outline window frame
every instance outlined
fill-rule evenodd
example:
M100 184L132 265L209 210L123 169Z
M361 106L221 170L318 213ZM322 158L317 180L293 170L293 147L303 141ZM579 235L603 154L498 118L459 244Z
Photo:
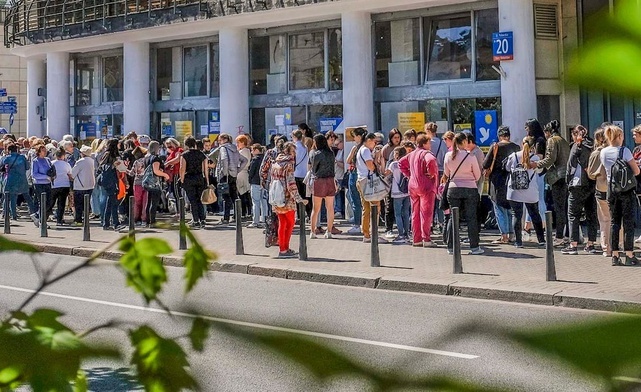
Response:
M101 71L100 75L101 97L101 103L105 103L122 102L124 101L124 56L123 52L118 54L105 54L100 56L100 63ZM106 59L108 58L112 58L114 57L118 57L121 59L122 81L120 89L122 92L122 100L110 100L107 98L105 81Z
M181 45L181 61L182 65L181 74L181 81L182 99L189 98L207 98L211 97L211 85L210 87L211 79L211 74L210 70L211 66L211 43L196 43L192 45ZM185 84L187 81L185 77L185 50L188 48L198 48L201 47L206 47L206 64L205 68L206 78L206 91L205 95L187 95L187 89L185 88Z

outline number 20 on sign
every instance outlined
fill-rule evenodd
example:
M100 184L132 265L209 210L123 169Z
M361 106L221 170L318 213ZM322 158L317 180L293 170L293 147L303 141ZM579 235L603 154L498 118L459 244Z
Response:
M493 34L493 61L505 61L514 59L513 36L513 32L498 32Z

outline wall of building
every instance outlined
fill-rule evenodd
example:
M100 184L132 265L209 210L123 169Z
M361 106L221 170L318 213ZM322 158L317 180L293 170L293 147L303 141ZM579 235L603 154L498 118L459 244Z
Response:
M18 136L26 136L27 132L26 127L26 106L27 84L26 59L22 57L19 57L10 53L10 49L0 46L0 87L7 89L8 95L17 97L18 106L18 112L14 117L14 122L11 128L11 132ZM9 130L9 115L0 114L0 126ZM4 29L0 29L0 42L4 41ZM1 100L7 100L4 96Z

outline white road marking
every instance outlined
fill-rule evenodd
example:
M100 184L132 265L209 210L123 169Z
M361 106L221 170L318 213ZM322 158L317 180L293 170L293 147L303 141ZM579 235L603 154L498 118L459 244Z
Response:
M355 338L329 334L254 323L240 321L186 313L171 311L175 315L191 319L199 317L214 322L220 323L288 333L333 340L349 342L408 351L472 360L480 356L425 348L384 342ZM161 309L118 303L93 299L46 292L41 292L40 295L44 296L64 299L108 306L154 313L164 314L166 312ZM32 293L36 290L3 285L0 285L0 289L28 293Z

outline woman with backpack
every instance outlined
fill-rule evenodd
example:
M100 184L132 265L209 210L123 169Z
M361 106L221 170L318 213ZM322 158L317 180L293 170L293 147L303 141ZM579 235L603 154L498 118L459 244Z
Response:
M639 167L630 150L623 145L624 136L622 128L612 125L607 125L604 130L605 136L610 146L602 149L600 155L601 161L606 172L608 184L608 202L612 218L611 231L612 266L617 266L621 265L619 242L621 225L624 230L624 250L626 257L626 266L637 266L639 262L634 254L634 205L636 201L636 182L629 179L640 174Z
M52 180L53 182L52 173L55 178L55 168L52 172L52 163L47 156L48 152L46 146L41 144L35 148L36 156L32 163L31 170L31 174L34 184L35 207L38 211L42 211L40 205L42 192L46 194L46 204L44 209L47 219L51 213L51 210Z
M294 170L296 157L296 144L289 142L283 146L282 152L277 157L271 166L270 173L271 182L269 199L274 211L278 216L279 224L278 229L279 259L296 258L298 253L290 248L290 242L295 222L297 204L300 202L307 204L307 200L303 199L299 193L294 174Z
M180 161L179 170L180 181L186 193L189 202L191 206L192 220L190 223L191 229L200 229L205 227L206 221L206 216L204 207L201 201L201 195L206 186L209 186L209 179L207 173L207 158L202 152L197 149L196 139L190 136L184 140L184 145L188 150L182 153Z
M160 144L155 141L151 141L148 147L148 153L144 160L145 172L142 182L148 194L148 200L146 210L146 214L147 218L146 223L146 227L152 227L156 225L156 213L161 200L161 190L159 177L169 181L170 177L164 170L164 160L158 155L160 150ZM158 184L158 186L149 186L149 182ZM146 168L150 166L151 168L148 175ZM155 176L150 179L150 182L146 177L150 176Z
M118 213L118 198L119 188L118 173L116 166L120 164L120 153L118 149L119 140L114 138L107 142L105 153L99 162L98 169L96 173L97 177L97 184L103 188L106 195L106 202L103 210L101 216L103 230L110 230L113 222L113 228L117 231L121 229Z
M330 148L326 138L323 134L318 134L313 137L316 149L310 155L311 171L311 175L313 179L313 207L311 217L311 228L310 239L315 239L317 235L314 230L317 226L320 216L321 208L324 200L327 212L327 229L324 234L324 238L331 239L333 234L338 232L334 230L334 198L336 194L335 167L335 159L334 154Z
M507 194L507 199L513 212L513 227L516 239L514 247L523 248L522 230L523 208L524 204L531 218L537 237L539 246L545 245L544 231L541 217L538 211L539 201L539 183L536 178L538 175L536 171L530 168L530 162L536 162L540 159L536 152L536 139L533 137L527 137L523 139L522 150L511 154L506 163L506 169L510 174L508 181Z
M417 149L400 159L398 163L401 173L409 179L407 187L411 204L413 237L412 242L413 246L437 247L431 238L431 232L434 214L436 194L438 187L438 168L437 159L429 150L431 146L430 139L424 133L416 138ZM400 236L401 227L397 221ZM394 183L398 181L395 176ZM396 198L395 203L399 203Z

